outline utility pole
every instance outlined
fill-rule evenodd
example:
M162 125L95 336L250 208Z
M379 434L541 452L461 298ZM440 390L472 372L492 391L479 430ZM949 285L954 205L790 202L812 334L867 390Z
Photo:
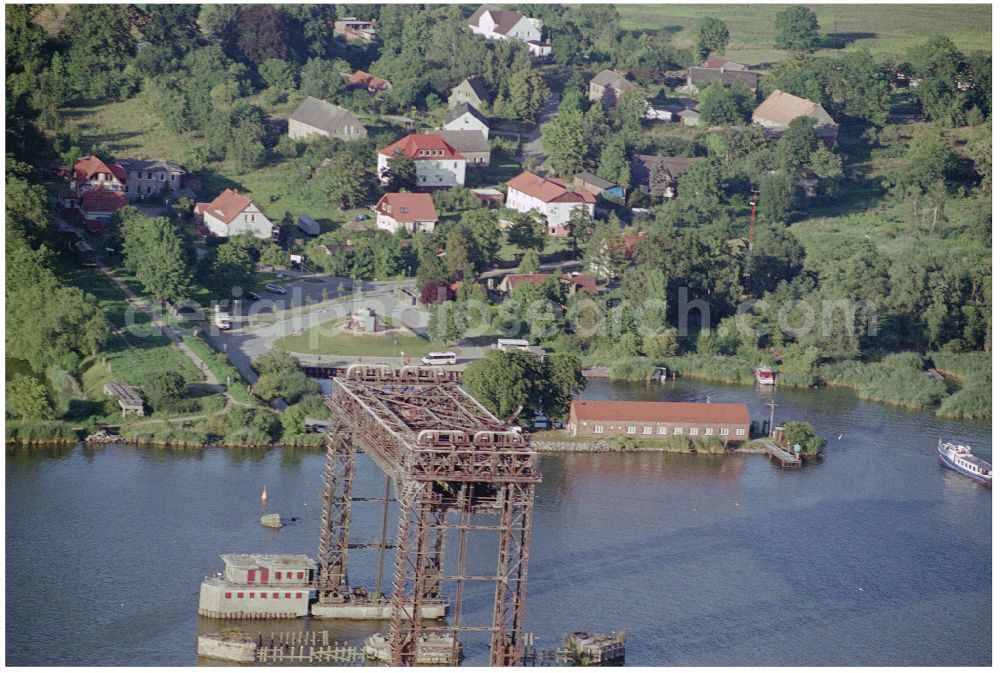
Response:
M768 433L769 437L773 431L774 425L774 412L776 405L772 396L772 398L768 405L770 408L770 417L768 429Z
M755 233L756 219L756 210L758 202L759 190L752 190L753 197L751 203L752 208L751 213L748 237L748 248L752 250L754 231Z

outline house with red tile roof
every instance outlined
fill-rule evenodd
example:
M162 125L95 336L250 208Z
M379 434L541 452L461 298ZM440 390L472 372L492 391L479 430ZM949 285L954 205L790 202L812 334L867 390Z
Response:
M546 219L549 236L565 236L568 232L566 224L577 209L582 209L593 217L596 199L594 195L588 192L578 192L570 190L563 181L555 178L542 177L526 171L509 181L506 200L506 207L524 213L536 211Z
M347 88L363 89L373 94L381 91L385 91L391 89L391 82L377 77L363 71L357 70L347 80Z
M94 155L88 155L75 160L71 175L71 188L81 195L87 190L100 188L107 191L120 192L125 192L128 175L126 169L116 163L109 165Z
M128 199L125 192L109 190L102 187L86 190L79 199L77 207L81 216L88 225L97 224L109 218L118 210L128 205Z
M622 436L644 439L665 439L671 436L681 436L689 438L716 438L726 443L744 441L749 438L750 417L747 405L730 403L705 403L602 400L586 400L574 399L571 403L566 429L573 436L598 438Z
M378 151L378 173L383 184L388 184L387 172L389 160L400 156L413 160L416 166L417 186L431 188L446 188L465 184L467 158L438 134L411 134Z
M598 291L595 277L591 274L574 273L565 273L558 276L560 282L567 286L568 294L572 296L581 291L597 295ZM501 280L496 289L501 292L508 293L512 291L518 286L524 284L541 285L551 278L553 274L540 273L536 274L509 274Z
M402 228L412 234L418 231L432 232L439 219L431 195L424 193L389 193L382 196L373 208L376 213L376 224L378 228L394 232Z
M249 198L232 189L226 189L210 203L197 203L194 210L195 214L212 235L220 237L228 237L248 233L260 239L269 239L272 235L272 223Z

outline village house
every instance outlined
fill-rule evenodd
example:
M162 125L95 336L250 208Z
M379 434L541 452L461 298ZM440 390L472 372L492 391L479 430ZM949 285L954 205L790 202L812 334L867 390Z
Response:
M250 199L231 189L226 189L210 203L199 203L195 205L194 213L212 236L227 237L243 234L250 234L259 239L271 239L273 226L271 222Z
M288 136L294 140L306 138L312 135L320 135L345 141L362 140L367 137L367 129L350 110L310 96L301 103L290 116L288 122Z
M129 203L126 194L120 191L111 191L99 186L99 188L89 190L79 197L76 206L83 220L92 231L97 231L96 226L102 224L115 213Z
M698 95L702 89L715 82L720 82L731 85L741 81L752 91L756 91L758 85L759 73L745 69L731 70L724 67L713 68L712 67L689 67L686 92L692 95Z
M403 157L413 160L416 168L417 185L421 187L436 188L446 188L465 184L466 158L454 147L437 134L411 134L380 150L378 154L378 173L383 184L388 184L389 179L387 175L389 160L396 157Z
M348 39L355 39L367 43L374 43L377 37L374 22L372 21L358 19L354 17L346 17L343 19L336 19L334 22L334 33L341 35Z
M444 119L443 130L456 131L476 131L483 135L488 140L490 131L489 123L486 117L469 103L461 103L448 111Z
M574 175L573 186L575 190L588 192L597 196L603 196L609 198L620 199L624 198L624 189L620 186L614 183L587 172L582 172Z
M748 65L730 61L724 57L716 56L709 56L700 67L712 69L721 69L735 71L748 70Z
M432 232L437 224L439 219L431 195L424 193L388 193L383 195L373 208L376 214L376 224L378 228L392 232L403 229L408 233L413 234L419 231Z
M592 274L573 272L571 273L564 273L558 276L559 281L566 286L568 296L573 296L580 292L586 292L592 294L598 294L596 280ZM522 284L541 285L548 281L554 275L543 273L536 274L509 274L504 277L497 286L497 290L504 293L509 293Z
M525 171L509 181L506 202L506 207L524 213L537 212L545 218L549 236L565 236L568 232L566 226L576 209L584 209L592 218L597 197L588 192L578 192L568 189L563 181L555 178L541 177Z
M510 10L505 10L493 5L483 5L467 19L467 25L474 34L481 35L489 39L515 39L527 43L531 41L541 42L543 24L541 20L525 17L521 12Z
M88 155L78 159L74 162L71 174L71 189L80 195L91 189L101 189L114 192L126 192L126 185L128 178L127 172L124 167L117 163L109 165L94 155Z
M620 73L606 69L598 73L589 83L588 94L589 100L602 103L606 108L616 105L624 94L637 86L628 80Z
M466 158L468 168L484 168L488 166L490 161L490 149L488 139L478 130L441 130L437 133L450 145L454 147L460 154Z
M571 403L566 429L571 436L597 438L621 436L649 439L664 439L670 436L682 436L690 438L713 437L725 443L746 441L749 437L750 418L747 404L717 403L659 402L627 400L586 400L574 399Z
M787 130L792 120L798 117L805 116L814 120L813 128L818 138L829 141L836 139L838 132L838 125L820 104L787 93L780 90L775 90L752 112L752 121L764 127L767 134L772 137L779 136Z
M451 89L448 101L448 108L455 108L464 103L469 105L479 110L487 108L491 102L491 98L486 87L480 78L475 76L470 76Z
M126 194L130 200L143 199L158 195L180 191L185 171L175 163L161 159L152 160L130 159L121 159L118 163L127 173Z
M682 125L692 127L698 127L700 120L700 113L697 109L686 108L676 113L677 118Z
M665 171L665 190L663 194L650 194L655 198L673 198L676 194L678 182L681 177L695 163L702 160L698 158L672 157L638 154L632 156L632 176L635 185L645 191L650 192L650 180L659 164L661 170Z
M348 77L347 83L347 87L353 89L361 89L373 94L391 89L391 83L384 79L379 78L363 71L358 70Z

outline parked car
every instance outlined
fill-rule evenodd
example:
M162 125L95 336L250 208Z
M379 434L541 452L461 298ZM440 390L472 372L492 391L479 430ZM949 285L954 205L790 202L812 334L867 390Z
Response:
M273 293L282 295L287 294L287 289L279 285L273 283L269 283L265 285L265 289Z
M261 299L260 295L255 292L252 292L252 291L247 293L247 298L252 301L257 301Z

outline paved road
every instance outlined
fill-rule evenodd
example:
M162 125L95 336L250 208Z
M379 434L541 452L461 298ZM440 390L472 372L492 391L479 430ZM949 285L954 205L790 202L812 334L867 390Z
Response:
M541 134L541 125L548 121L555 115L562 97L558 94L552 94L543 104L539 117L538 123L531 133L525 138L525 142L522 147L522 153L524 157L537 157L539 166L545 160L546 156L542 145Z

